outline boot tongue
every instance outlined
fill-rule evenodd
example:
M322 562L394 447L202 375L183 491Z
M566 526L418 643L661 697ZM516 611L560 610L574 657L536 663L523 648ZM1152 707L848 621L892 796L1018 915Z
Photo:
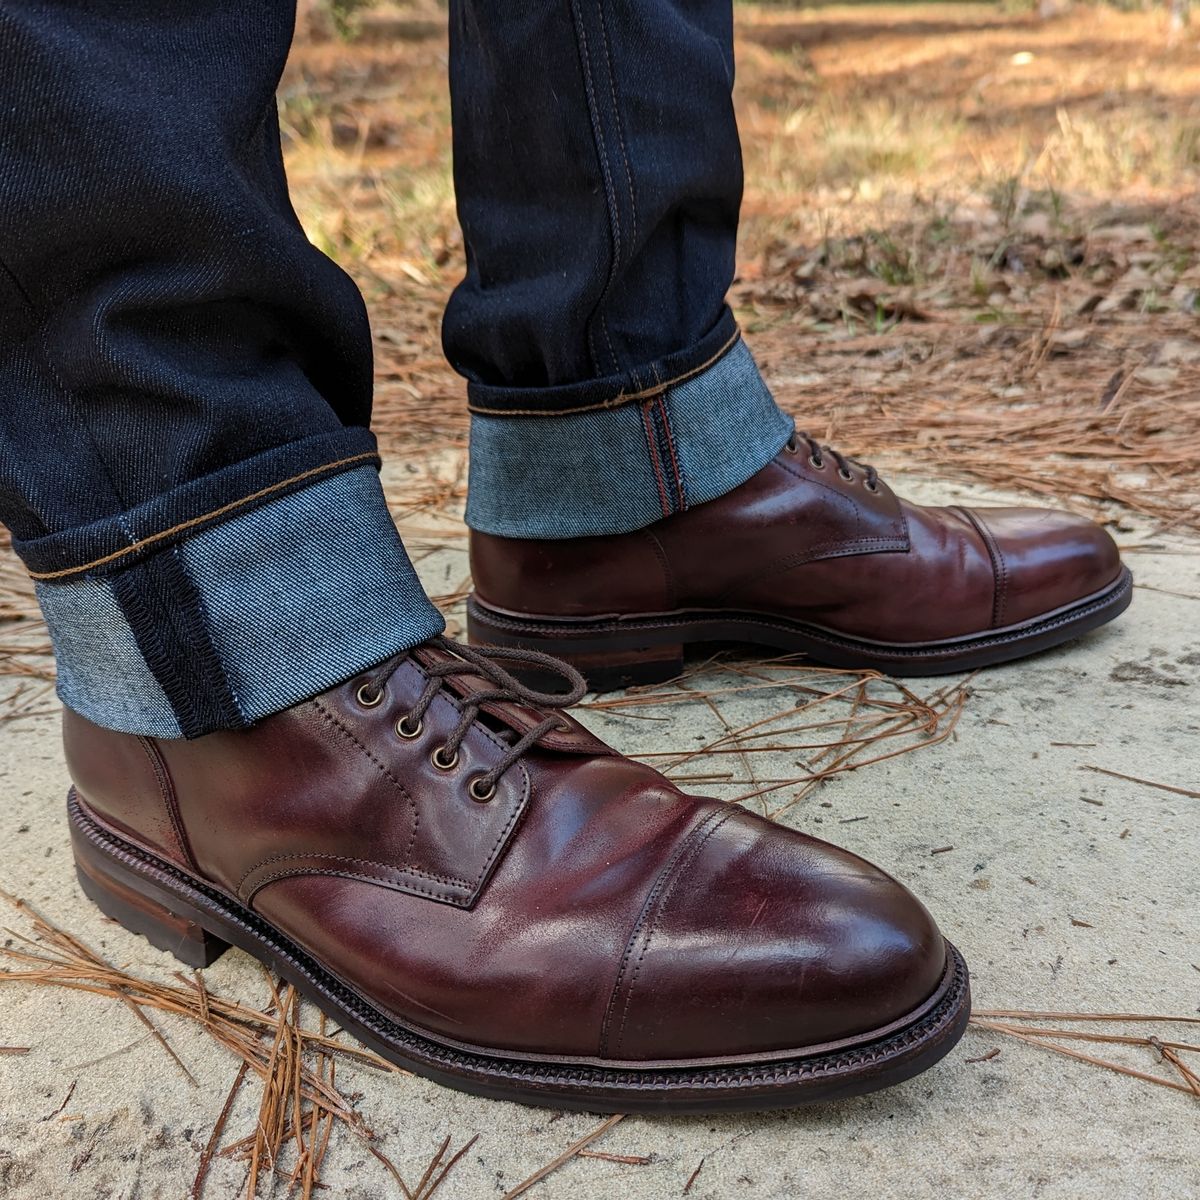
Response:
M536 745L545 749L566 753L594 755L611 755L615 752L564 711L541 709L514 701L490 700L480 705L480 713L487 715L501 727L497 732L514 731L520 736L535 727L551 714L559 718L559 726L542 735ZM468 699L473 694L494 689L496 684L481 675L465 671L461 674L444 677L441 683L461 699ZM426 644L413 649L411 656L418 664L426 667L446 661L462 662L456 656L438 646Z

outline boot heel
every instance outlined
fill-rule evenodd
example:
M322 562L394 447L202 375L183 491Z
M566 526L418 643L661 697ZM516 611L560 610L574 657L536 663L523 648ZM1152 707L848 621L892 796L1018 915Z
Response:
M634 631L600 622L562 620L538 622L522 620L492 611L473 596L467 600L467 638L472 645L510 647L543 651L573 666L585 677L591 691L602 692L663 682L681 675L684 665L684 644L671 639L669 630ZM561 680L552 674L525 670L515 666L509 668L525 684L561 688Z
M74 848L78 881L83 891L103 913L131 931L142 935L155 947L169 952L186 965L196 968L208 967L230 946L189 917L172 911L163 903L145 894L146 881L139 881L141 888L136 890L118 877L120 865L103 861L98 850L77 839Z

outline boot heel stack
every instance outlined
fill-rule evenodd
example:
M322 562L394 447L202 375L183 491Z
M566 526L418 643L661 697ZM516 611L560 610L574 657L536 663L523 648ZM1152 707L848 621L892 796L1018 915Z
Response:
M211 965L229 948L228 943L211 934L190 914L179 911L184 905L154 888L153 883L123 870L120 863L107 857L84 837L72 822L72 837L77 877L82 890L104 914L131 931L142 935L156 948L167 951L187 966L201 968Z
M584 676L591 691L604 692L628 687L661 683L681 675L684 667L684 645L659 630L641 631L612 622L562 621L527 621L494 611L472 596L467 604L467 627L470 644L538 650L567 662ZM554 675L511 667L512 673L530 686L562 686Z

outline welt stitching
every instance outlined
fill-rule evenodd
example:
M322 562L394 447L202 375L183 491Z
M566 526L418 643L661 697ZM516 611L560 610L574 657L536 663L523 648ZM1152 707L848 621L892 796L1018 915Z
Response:
M732 815L732 811L726 811L707 830L702 837L695 841L686 855L678 860L663 879L665 889L653 910L654 916L647 926L645 936L627 989L621 1023L613 1049L614 1055L619 1056L636 986L637 978L667 903L686 866L693 861L710 838Z
M150 764L158 785L161 799L182 852L189 866L199 872L198 867L182 822L175 793L161 756L149 738L138 735L137 741Z
M642 406L641 412L648 453L653 469L658 489L662 514L664 518L673 514L667 494L664 477L661 469L655 435L652 426L650 411L653 402L648 402Z
M1014 633L1002 633L998 636L970 638L966 644L975 649L996 645L1010 644L1015 637L1027 632L1045 632L1056 629L1101 610L1126 594L1132 586L1132 576L1118 576L1119 586L1112 586L1087 604L1064 613L1051 620L1036 621ZM808 637L834 647L874 645L857 639L832 636L828 631L796 621L771 620L759 614L735 614L735 618L752 621L756 625L783 632L794 632L799 628ZM561 633L565 621L553 624L515 621L491 615L492 624L524 633ZM653 631L685 625L685 620L621 620L621 628L628 631ZM886 652L897 659L919 655L955 654L957 646L944 647L934 644L933 648L908 649L901 646L886 646ZM662 618L669 618L671 614L662 614Z
M702 373L726 355L741 338L740 330L735 330L727 342L704 362L660 384L656 383L653 387L630 392L621 391L609 399L589 405L540 409L511 409L504 407L494 408L468 402L468 411L479 415L492 416L526 416L559 418L576 414L620 407L632 402L653 397Z
M387 767L341 721L322 705L319 700L313 699L311 703L327 722L331 724L360 749L385 777L389 779L400 794L407 802L411 810L413 822L410 840L405 852L405 866L411 859L418 832L420 820L419 810L413 798Z
M607 1053L607 1040L613 1012L633 949L662 889L670 875L675 864L708 823L712 821L720 810L715 810L693 826L675 849L667 864L660 872L640 912L628 939L602 1024L599 1050L601 1054Z
M615 370L620 369L603 314L603 306L608 296L621 256L621 235L620 220L604 136L603 127L595 94L586 32L578 0L572 0L575 23L595 144L605 184L606 204L610 221L610 232L613 240L612 255L606 280L589 322L588 340L592 347L593 360L596 356L590 326L592 320L598 320L608 343L609 356Z
M108 554L82 565L51 572L28 572L31 578L41 580L56 579L83 573L138 552L149 546L184 531L206 523L301 481L319 475L329 473L352 463L379 459L377 452L365 452L316 467L270 485L208 512L141 539L136 544Z

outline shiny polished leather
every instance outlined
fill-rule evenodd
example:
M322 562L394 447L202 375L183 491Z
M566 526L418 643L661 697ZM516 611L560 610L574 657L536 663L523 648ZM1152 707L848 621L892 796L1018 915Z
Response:
M937 989L947 967L946 945L926 910L896 880L851 854L760 818L737 806L685 795L656 771L615 754L569 717L504 772L489 803L471 799L468 782L497 761L529 714L484 715L468 730L455 768L440 771L430 758L457 720L469 679L443 689L427 711L420 736L402 738L395 727L421 694L432 650L422 649L394 670L378 704L359 678L244 730L177 742L109 732L68 711L63 726L68 763L86 817L135 847L122 862L162 861L263 918L390 1017L455 1045L603 1063L749 1058L870 1036L918 1010Z
M568 540L511 539L471 532L471 561L476 597L498 612L526 617L603 619L701 609L728 609L786 618L877 643L920 645L1017 625L1068 606L1113 584L1122 571L1117 545L1099 525L1071 514L1031 508L922 507L904 500L853 464L844 475L827 455L820 468L805 450L783 451L757 475L726 495L629 534Z

